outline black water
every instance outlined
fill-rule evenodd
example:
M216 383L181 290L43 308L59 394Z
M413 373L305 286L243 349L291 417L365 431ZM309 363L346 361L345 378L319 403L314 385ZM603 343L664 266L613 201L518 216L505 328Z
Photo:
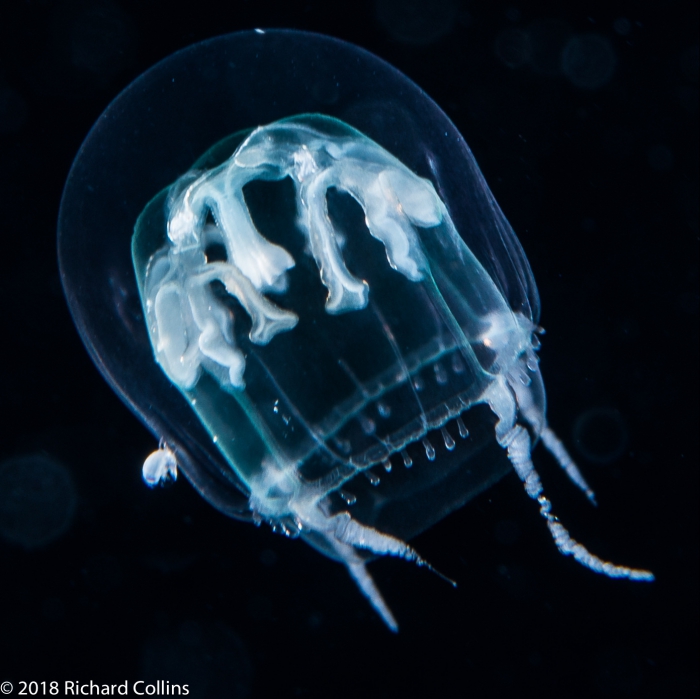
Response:
M0 542L0 683L39 681L75 682L188 684L193 697L438 696L686 697L698 692L697 402L698 74L697 8L691 3L485 3L413 2L198 2L185 13L167 2L42 1L4 7L0 31L0 203L3 236L0 277L3 360L0 364L0 460L39 454L70 474L56 491L48 480L28 481L15 499L46 516ZM392 63L428 91L461 130L525 249L540 289L546 333L541 353L551 424L568 445L597 492L600 506L594 511L539 449L535 460L556 510L573 534L597 553L621 563L652 568L658 581L651 585L606 580L561 557L515 476L510 476L412 542L423 556L460 585L454 591L437 577L399 561L376 561L371 569L402 627L398 637L388 632L341 568L302 543L221 516L181 480L172 488L149 492L140 480L140 464L156 443L100 378L73 328L61 290L55 254L55 227L61 191L73 157L94 121L118 92L152 64L180 48L213 35L261 26L316 30L359 44ZM589 411L615 417L613 437L575 446L590 431L575 428Z

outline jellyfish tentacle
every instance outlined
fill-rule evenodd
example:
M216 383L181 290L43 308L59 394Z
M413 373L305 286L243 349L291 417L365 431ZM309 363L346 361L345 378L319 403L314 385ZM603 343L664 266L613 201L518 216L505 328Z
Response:
M337 540L331 537L330 542L338 557L342 560L351 576L360 590L390 630L396 634L399 629L398 624L391 610L387 604L367 568L366 563L358 555L352 546Z
M585 478L561 441L549 426L545 424L545 426L540 433L540 437L544 446L556 460L559 465L565 472L569 478L587 497L593 506L598 506L594 492L588 484Z
M618 565L604 560L593 554L573 538L552 512L551 501L545 496L539 475L535 469L531 459L531 443L526 428L516 424L508 433L502 443L514 468L524 485L527 494L539 503L541 516L545 519L555 544L563 555L572 555L576 561L594 571L612 578L623 578L650 582L654 580L654 575L650 571Z

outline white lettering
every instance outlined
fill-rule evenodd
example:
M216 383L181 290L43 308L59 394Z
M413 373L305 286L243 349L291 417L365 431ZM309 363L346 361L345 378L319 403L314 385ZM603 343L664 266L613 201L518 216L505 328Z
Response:
M129 696L129 681L119 684L98 684L92 681L85 683L67 680L64 684L64 696ZM142 679L133 684L132 689L134 695L139 696L188 696L190 692L189 685L172 684L168 681L159 680L154 684L146 684Z

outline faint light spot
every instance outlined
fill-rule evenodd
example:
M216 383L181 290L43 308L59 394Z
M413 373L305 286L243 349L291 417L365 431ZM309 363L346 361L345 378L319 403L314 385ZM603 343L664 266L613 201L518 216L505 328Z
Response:
M308 625L311 629L316 630L320 628L323 622L323 618L321 614L317 612L312 612L308 618Z
M562 71L575 86L586 89L596 89L602 87L610 81L615 71L617 59L613 46L608 39L598 34L586 34L572 37L567 43L562 54Z
M647 159L651 168L658 171L668 171L673 167L674 161L673 153L665 146L660 144L650 148L647 154Z
M512 7L508 7L505 12L506 19L512 22L518 22L521 18L521 13L519 9Z
M495 43L495 51L500 60L509 68L517 68L526 64L530 61L532 50L529 34L520 28L509 27L500 32L497 37Z
M539 666L542 662L542 656L538 651L534 650L529 653L528 657L528 661L531 665L535 666Z
M618 34L622 36L627 36L631 33L632 29L632 25L628 18L620 17L614 21L613 25L614 31Z
M587 217L582 220L581 225L581 230L586 233L591 233L595 231L597 227L594 219Z
M582 455L590 461L601 464L607 464L614 461L624 454L628 441L628 433L626 425L618 410L611 408L595 408L587 411L578 417L574 425L573 432L574 443Z
M268 549L265 549L260 553L259 558L260 562L267 567L272 567L276 564L278 557L276 553L272 550Z
M9 459L0 465L0 532L7 541L28 549L39 548L60 537L69 528L75 509L77 497L71 474L65 466L43 454L37 454Z

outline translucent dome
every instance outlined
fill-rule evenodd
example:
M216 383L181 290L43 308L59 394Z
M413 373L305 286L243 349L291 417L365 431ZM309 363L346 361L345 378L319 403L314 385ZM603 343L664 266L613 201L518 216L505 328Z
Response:
M493 198L464 140L437 105L400 72L360 48L320 35L276 30L248 32L213 39L179 52L152 68L122 93L101 116L79 152L66 185L59 221L59 254L65 291L76 323L94 361L119 395L162 441L162 449L147 460L143 475L150 484L176 475L178 466L206 499L230 516L267 521L286 534L297 535L344 564L391 629L397 625L364 566L369 555L392 554L426 564L405 542L514 469L539 505L559 548L593 569L615 576L650 578L650 574L602 562L571 539L552 513L530 458L531 442L540 438L579 487L593 497L581 474L545 422L545 396L535 352L539 301L529 265L513 232Z

